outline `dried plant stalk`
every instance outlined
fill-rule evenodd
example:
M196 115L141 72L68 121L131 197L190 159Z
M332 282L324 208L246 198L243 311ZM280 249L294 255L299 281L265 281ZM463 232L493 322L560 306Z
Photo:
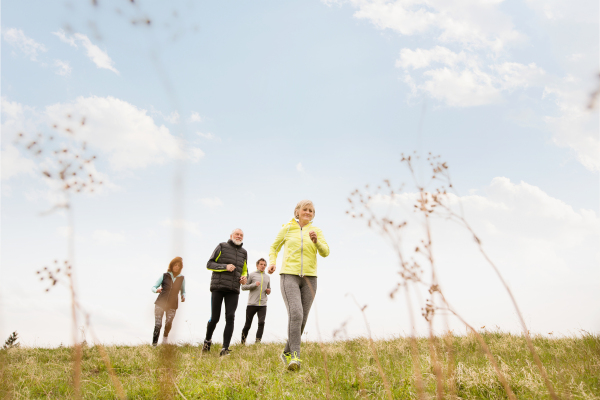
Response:
M159 398L162 399L171 400L175 398L174 383L175 381L174 376L174 372L176 368L176 364L175 360L176 356L176 346L169 344L160 345L160 352L159 356L161 360L161 366L157 369L159 392L160 393Z
M375 347L367 317L366 316L365 309L367 308L367 304L361 307L353 295L350 295L361 312L365 323L368 334L369 346L374 359L375 359L378 369L380 375L383 381L387 396L391 400L393 400L391 389L389 382L381 364L378 354Z
M325 351L319 328L317 313L315 308L315 319L317 331L319 338L319 346L324 362L324 366L326 377L326 394L327 398L331 398L331 395L329 371L326 351ZM312 285L309 280L305 276L305 280L308 285L314 300L316 294Z
M443 294L436 275L436 265L433 257L430 218L433 213L447 212L446 218L458 219L474 236L482 253L481 243L461 215L455 213L444 202L448 195L444 185L432 192L425 188L432 182L442 182L452 188L447 169L447 164L438 160L439 156L430 156L426 159L432 169L431 181L427 184L420 183L413 167L413 156L402 156L402 161L407 165L418 192L413 210L422 216L425 235L425 239L421 240L421 245L415 248L414 253L425 258L431 275L429 284L423 278L423 267L416 261L407 262L402 247L402 229L407 225L406 221L397 222L386 216L380 218L371 207L372 195L356 190L349 197L350 209L346 212L354 218L365 219L369 227L375 228L389 241L399 258L400 264L399 276L401 280L390 294L392 298L399 289L405 287L407 304L411 318L412 335L414 338L414 324L410 296L408 292L410 286L426 285L432 298L426 300L423 309L423 315L428 323L429 333L428 337L431 362L436 379L436 396L439 400L444 397L443 373L437 354L433 329L433 321L437 310L443 309L435 304L436 292L447 309L451 310ZM452 310L453 314L474 332L504 388L509 398L514 399L514 394L483 339L456 311ZM552 387L532 345L528 333L525 332L531 352L553 398L556 398ZM415 354L418 347L413 344L413 363L417 389L420 398L425 398L422 383L418 378L421 374L417 370L420 366ZM385 180L384 188L393 202L396 193L392 188L389 180ZM508 287L502 278L500 278L507 289L520 317L520 312ZM489 258L484 254L499 276L499 271ZM453 385L450 390L455 393ZM368 185L364 188L369 189Z
M410 338L413 369L413 373L417 390L417 393L420 400L424 400L425 398L423 381L421 368L419 356L419 352L416 334L414 317L412 305L409 292L408 293L408 286L405 291L405 295L411 324L411 334Z
M483 256L487 262L492 268L506 291L517 314L529 350L549 392L553 400L559 400L552 384L549 379L546 371L534 347L525 321L523 317L519 306L508 284L498 268L488 255L483 248L481 241L465 218L463 212L459 214L446 205L439 193L432 195L434 203L446 211L448 216L461 224L472 236L477 245L478 250Z

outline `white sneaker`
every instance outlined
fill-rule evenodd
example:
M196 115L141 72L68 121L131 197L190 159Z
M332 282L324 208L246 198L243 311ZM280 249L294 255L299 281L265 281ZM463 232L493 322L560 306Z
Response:
M163 344L168 344L168 338L167 336L163 336L162 343Z

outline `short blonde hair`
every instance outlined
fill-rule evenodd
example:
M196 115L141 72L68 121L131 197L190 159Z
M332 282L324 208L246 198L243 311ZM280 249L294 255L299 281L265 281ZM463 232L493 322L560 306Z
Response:
M306 206L310 205L312 207L313 213L313 219L316 214L316 211L313 202L309 200L305 199L306 200L301 200L296 206L294 210L294 217L297 219L299 219L298 211Z

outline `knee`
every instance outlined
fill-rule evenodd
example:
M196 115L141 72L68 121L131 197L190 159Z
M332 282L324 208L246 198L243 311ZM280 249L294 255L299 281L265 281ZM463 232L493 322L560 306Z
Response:
M226 315L226 322L234 322L235 318L235 314L228 314L230 315Z
M303 313L301 309L293 309L295 310L290 310L290 320L297 321L302 321L304 317Z
M262 322L259 321L258 323L258 327L264 327L265 323L264 321Z

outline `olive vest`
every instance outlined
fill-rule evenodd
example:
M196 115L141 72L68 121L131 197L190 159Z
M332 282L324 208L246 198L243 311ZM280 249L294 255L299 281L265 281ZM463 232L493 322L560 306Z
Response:
M184 279L184 276L182 275L177 276L174 282L173 281L170 274L168 272L163 274L163 280L161 286L162 290L154 304L166 310L169 309L178 309L179 295Z

